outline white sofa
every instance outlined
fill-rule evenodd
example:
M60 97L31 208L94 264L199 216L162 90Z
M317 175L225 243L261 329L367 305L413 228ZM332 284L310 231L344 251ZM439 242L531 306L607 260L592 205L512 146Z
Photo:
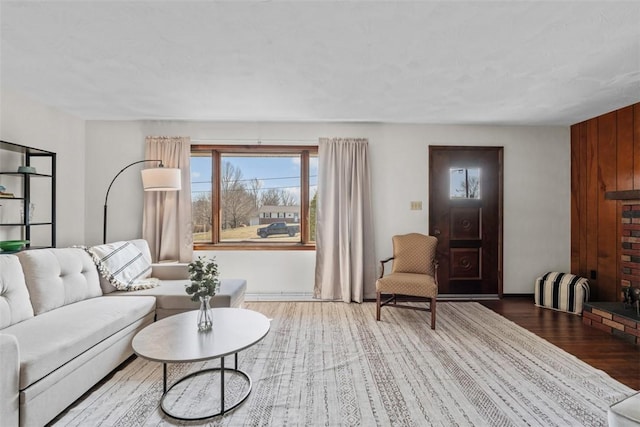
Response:
M609 427L640 427L640 391L610 406L608 410L608 423Z
M21 252L16 255L0 255L0 426L43 426L133 354L131 341L136 333L159 317L198 308L185 292L186 264L154 264L152 276L162 279L157 287L140 291L106 293L101 286L99 274L90 256L81 248L64 248L60 249L40 249ZM212 300L212 306L241 306L247 283L243 280L222 280L220 292Z

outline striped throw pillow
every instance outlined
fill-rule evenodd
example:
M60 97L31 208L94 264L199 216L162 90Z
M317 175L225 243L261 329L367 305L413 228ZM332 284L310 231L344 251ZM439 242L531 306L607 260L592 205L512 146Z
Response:
M151 265L141 252L134 244L124 241L94 246L87 249L102 276L110 282L116 289L126 291L145 289L152 288L157 286L157 279L148 278L151 271Z

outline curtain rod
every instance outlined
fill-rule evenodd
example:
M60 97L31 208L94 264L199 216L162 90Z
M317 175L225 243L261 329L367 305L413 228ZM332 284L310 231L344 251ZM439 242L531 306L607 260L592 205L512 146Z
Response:
M222 142L233 142L254 143L258 144L265 143L273 143L278 142L289 143L310 142L317 143L319 139L280 139L258 138L192 138L191 142L199 143Z

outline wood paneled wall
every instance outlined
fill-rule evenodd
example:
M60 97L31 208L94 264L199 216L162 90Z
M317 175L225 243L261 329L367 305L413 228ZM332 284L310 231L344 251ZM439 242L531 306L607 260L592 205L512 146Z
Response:
M640 190L640 103L629 106L571 126L571 269L573 273L591 279L591 301L619 301L620 294L621 208L621 201L605 200L605 191Z

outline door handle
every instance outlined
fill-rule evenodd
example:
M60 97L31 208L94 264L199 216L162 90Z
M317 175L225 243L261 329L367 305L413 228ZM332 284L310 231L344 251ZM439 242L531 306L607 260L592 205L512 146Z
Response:
M440 229L436 228L434 228L433 232L434 236L439 236L441 233Z

